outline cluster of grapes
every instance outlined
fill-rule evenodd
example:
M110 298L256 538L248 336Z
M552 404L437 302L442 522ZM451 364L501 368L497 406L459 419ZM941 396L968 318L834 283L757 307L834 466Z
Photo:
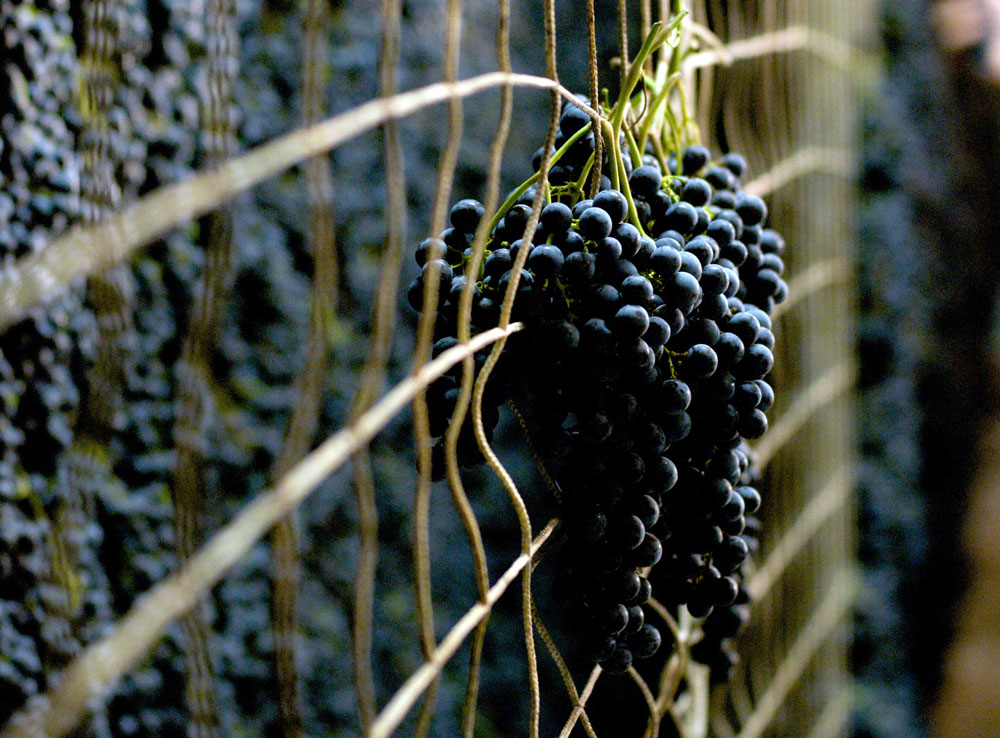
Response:
M684 605L694 617L706 617L705 634L692 656L725 672L735 659L729 645L747 616L740 567L755 543L756 519L751 517L760 504L747 440L762 436L774 393L765 379L773 365L770 311L786 297L780 235L763 226L768 212L762 200L739 189L746 162L734 153L712 163L708 149L694 144L663 166L649 151L637 168L623 155L628 194L613 188L605 175L596 197L584 200L571 183L582 178L594 147L591 133L571 145L550 172L550 197L531 242L523 240L535 188L528 189L499 219L489 235L486 259L478 275L461 274L484 209L476 200L461 200L451 211L452 228L418 246L415 257L423 270L408 291L412 307L421 310L426 279L439 280L436 353L454 344L459 297L467 279L475 279L471 320L476 331L494 327L518 252L529 250L513 305L513 316L529 329L510 338L484 398L483 416L488 435L499 418L499 405L505 401L526 402L535 444L558 486L565 534L565 604L578 620L592 657L611 673L625 672L634 658L655 653L662 638L643 610L655 582L659 600L669 608ZM457 373L437 380L428 393L433 435L444 434L457 398ZM584 111L569 104L563 111L557 147L590 122ZM474 464L479 458L470 429L462 428L458 450L460 464Z

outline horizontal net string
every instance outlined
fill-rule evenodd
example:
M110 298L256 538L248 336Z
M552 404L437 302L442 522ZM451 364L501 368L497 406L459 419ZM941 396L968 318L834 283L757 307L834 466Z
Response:
M752 600L758 602L764 598L805 546L826 522L847 503L850 498L854 482L854 475L839 467L837 472L812 499L798 515L772 550L768 557L749 580L747 586Z
M3 728L0 738L56 738L72 730L92 701L99 700L107 687L133 666L162 634L166 627L194 605L198 597L219 581L227 570L240 560L264 534L308 496L330 474L344 464L354 452L366 444L408 404L418 392L470 354L522 329L522 323L513 323L505 329L496 328L478 335L467 344L454 346L398 384L352 424L334 434L285 474L270 492L261 493L193 555L186 566L161 581L139 599L109 634L83 651L68 667L61 682L44 696L35 699Z
M833 367L814 381L796 397L754 448L758 465L762 469L768 464L776 453L797 434L797 433L818 411L844 393L853 385L855 374L854 367L846 363L841 363Z
M842 258L834 258L820 261L813 264L808 268L788 281L788 290L789 296L786 301L775 305L771 315L772 322L776 321L813 295L830 286L847 283L853 277L853 269L850 261Z
M855 157L846 149L807 146L799 149L775 164L770 169L746 184L743 190L760 197L765 197L800 177L816 172L821 172L844 177L852 176L856 169Z
M809 51L837 66L846 68L850 66L851 60L858 57L860 51L843 40L827 33L804 25L796 25L731 42L721 47L694 53L687 57L683 64L684 71L688 71L721 65L729 65L736 61L756 58L801 50Z
M853 702L852 693L846 689L837 693L824 707L806 738L837 738L845 734L845 729L852 716L852 708Z
M857 586L855 573L846 570L839 573L828 593L802 629L770 682L761 695L754 711L745 722L737 738L759 738L771 722L793 687L807 668L812 657L823 645L838 625L849 613Z
M429 106L455 98L462 98L504 85L553 90L589 110L586 105L558 83L544 77L493 72L452 83L437 83L386 98L376 99L310 127L299 129L233 158L217 168L155 190L101 223L88 227L75 227L35 254L26 257L0 276L0 331L24 316L29 309L55 299L75 279L92 274L130 257L135 250L181 225L232 200L237 195L290 167L330 150L390 120L402 118Z

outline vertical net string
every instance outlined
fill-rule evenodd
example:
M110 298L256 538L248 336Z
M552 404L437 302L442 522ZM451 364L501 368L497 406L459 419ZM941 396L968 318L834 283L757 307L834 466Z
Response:
M176 458L173 488L175 543L180 564L186 563L200 542L206 490L202 476L206 442L205 433L212 416L212 399L210 357L218 335L225 292L233 256L232 214L224 208L207 215L202 222L201 236L206 252L206 265L201 287L178 366L179 390L174 431ZM232 90L237 65L235 60L237 44L235 10L233 0L211 0L207 3L208 47L207 89L203 121L204 143L209 164L219 166L233 153L235 137ZM191 610L183 620L187 669L187 699L191 716L189 731L190 738L214 738L218 735L219 723L210 650L210 636L204 604Z
M427 659L435 647L430 571L429 537L428 532L430 512L430 440L426 393L421 391L414 402L417 452L420 459L415 510L415 584L422 653ZM441 159L432 210L430 230L431 236L443 230L463 132L463 109L460 97L452 96L448 101L448 137ZM446 447L446 461L452 498L463 524L475 562L477 588L482 599L489 586L485 552L479 527L457 474L454 443ZM422 365L430 354L438 300L438 280L429 279L424 282L423 302L424 306L418 327L414 366ZM446 6L444 81L453 82L457 79L462 30L462 1L450 0ZM435 678L427 691L415 732L416 738L423 738L430 730L439 679ZM478 653L470 655L474 663L478 663ZM432 258L444 257L444 253L437 253Z
M374 309L374 326L369 354L362 373L360 385L353 402L352 418L356 418L371 407L384 380L395 326L395 299L401 264L406 225L405 178L402 149L396 122L390 119L383 126L386 191L387 233ZM362 728L367 733L377 710L372 662L373 617L378 546L378 515L375 500L373 471L366 445L353 456L354 486L359 515L359 556L354 596L352 645L359 716ZM380 93L384 98L393 95L397 88L396 77L399 59L401 9L399 0L384 0L382 7L383 31L380 65Z
M320 405L327 363L329 330L338 303L339 273L333 213L333 183L329 160L322 155L308 160L305 164L309 222L307 237L313 255L314 269L312 284L309 330L305 360L296 381L296 399L282 448L274 469L275 479L279 478L307 453L319 423ZM297 509L279 521L271 534L274 559L274 578L272 600L272 621L275 637L274 684L280 734L284 738L299 738L303 731L297 667L299 560L299 520ZM302 4L304 59L302 74L302 121L305 126L316 124L322 117L327 48L325 41L329 21L327 7L321 0L304 0Z

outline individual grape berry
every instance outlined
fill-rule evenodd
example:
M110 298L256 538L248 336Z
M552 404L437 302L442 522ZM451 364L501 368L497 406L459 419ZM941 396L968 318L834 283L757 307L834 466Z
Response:
M565 232L570 228L572 219L572 211L567 205L557 202L553 202L548 205L541 211L540 218L540 222L547 232L554 234L559 234Z
M718 513L723 521L734 521L744 516L744 500L738 493L732 492L725 504L719 509Z
M721 190L714 192L709 204L718 210L732 209L734 206L736 201L736 197L735 193L725 190Z
M718 166L714 166L706 171L704 177L707 182L716 190L732 190L736 184L736 178L730 170L724 167Z
M686 315L693 311L702 296L702 291L697 278L686 272L681 271L674 275L668 282L666 286L666 295L671 303Z
M501 248L492 252L486 259L484 263L484 277L493 277L498 280L505 273L510 270L512 263L512 258L508 249Z
M613 343L614 339L614 335L604 319L600 318L591 318L584 325L581 331L581 337L585 346L589 347L596 353L602 353L608 349Z
M454 276L454 272L451 266L443 259L434 259L426 263L422 269L421 274L421 279L426 282L429 279L437 278L441 286L441 291L445 292Z
M718 245L720 249L720 255L723 255L727 246L736 240L736 232L732 223L725 219L721 218L716 218L709 223L706 229L706 235L712 238Z
M485 209L479 201L472 199L463 199L458 202L451 208L450 215L450 221L456 230L468 233L474 233L485 213Z
M528 266L536 276L545 279L555 277L563 267L564 259L562 251L556 246L544 244L533 249L529 255L527 262Z
M577 284L587 284L593 279L596 269L596 257L592 254L586 253L582 251L576 251L566 256L560 273L567 281Z
M627 637L640 631L644 624L645 616L642 608L636 604L628 608L629 614L629 620L628 624L622 634Z
M597 618L598 624L607 632L613 635L621 632L626 627L628 620L628 610L623 604L614 604L609 606L604 607L598 611Z
M606 210L596 206L589 208L582 213L579 218L579 231L583 237L590 241L599 241L609 236L613 227L612 219Z
M697 212L694 207L689 203L681 201L673 204L668 208L661 221L661 226L663 230L674 230L683 235L691 233L698 220Z
M666 413L678 413L687 410L691 403L692 395L689 385L683 381L678 379L666 379L662 384L660 389L659 398L661 406Z
M762 261L762 268L771 270L780 276L784 273L784 263L780 256L772 252L765 251L762 247L763 256Z
M745 346L750 346L756 341L760 326L759 321L747 312L739 312L731 317L725 327L727 331L733 333L738 336Z
M748 274L755 274L763 265L763 253L757 245L747 244L747 250L748 254L746 260L742 266L743 271Z
M760 240L762 236L762 227L759 225L750 225L745 223L741 237L744 243L749 247L754 245L759 246Z
M656 246L654 241L649 236L641 236L639 242L639 246L632 258L632 262L641 270L645 270L649 267L649 263Z
M729 277L727 271L722 267L716 264L709 264L704 267L700 281L701 287L705 295L721 295L728 289L729 283Z
M761 379L769 373L773 366L773 354L768 348L758 343L752 345L747 348L743 358L735 368L737 375L744 379Z
M507 236L506 240L512 241L521 238L531 214L531 206L519 203L512 206L504 216L505 230Z
M702 207L708 204L712 193L711 187L704 179L696 178L691 178L684 184L680 194L681 200L688 203L697 208Z
M757 343L764 346L773 352L775 344L775 337L771 330L762 326L758 333Z
M671 490L676 485L679 475L675 464L667 456L661 456L652 460L647 467L647 476L652 480L656 481L662 491L665 492ZM673 416L665 416L669 418Z
M760 404L762 397L762 393L758 384L753 381L740 383L736 389L733 399L733 403L739 411L751 410L755 408Z
M727 606L731 605L736 601L739 591L739 585L736 579L730 576L724 576L713 580L711 589L716 606Z
M691 417L686 411L663 415L660 419L661 425L668 443L673 443L681 440L687 437L691 431L692 423ZM662 470L665 473L669 473L669 467Z
M564 137L568 138L585 126L591 123L591 118L587 113L572 103L568 103L562 113L559 122L559 131Z
M675 274L679 269L681 265L681 254L679 247L675 247L671 245L661 244L662 241L669 241L673 243L671 239L661 239L657 242L657 246L650 257L649 264L650 268L661 277L669 277Z
M714 241L704 236L695 236L684 246L684 252L692 254L699 260L700 265L703 267L711 263L715 258L718 247Z
M633 506L633 512L641 521L647 529L655 525L659 518L660 509L655 499L649 495L642 495Z
M785 243L782 237L776 232L770 229L764 229L761 234L760 244L761 250L765 253L772 253L780 257L785 249Z
M628 203L625 197L621 192L612 189L602 191L594 198L593 207L602 209L610 216L613 226L623 222L628 212Z
M720 164L730 170L736 178L742 177L746 169L746 161L744 157L737 153L728 153L721 158Z
M613 237L617 239L621 245L624 258L629 259L633 257L639 249L640 239L640 232L631 224L626 222L616 226L612 233Z
M695 209L697 220L695 226L692 228L691 235L699 235L705 233L711 220L711 215L705 208L701 207Z
M622 298L629 303L636 305L647 305L653 295L653 287L651 283L647 278L640 275L634 275L626 278L621 284L621 290Z
M774 395L772 387L767 382L762 379L757 379L755 382L760 390L762 399L758 405L758 407L761 411L766 413L771 407L774 401Z
M572 230L568 230L553 236L552 243L560 248L566 257L573 253L585 251L586 245L585 241L578 231Z
M644 165L635 169L631 174L629 178L629 187L633 197L646 198L661 187L662 177L660 170L652 166Z
M626 304L619 309L615 315L613 323L615 335L622 339L632 338L636 339L642 336L649 326L650 319L646 310L641 306L634 304Z
M728 332L722 332L714 348L718 357L720 367L731 368L737 365L742 359L745 352L745 348L743 342L735 334Z
M767 209L762 199L756 196L748 194L743 194L737 200L734 208L741 218L745 226L755 226L764 222L767 215Z
M650 218L654 220L659 220L670 206L673 201L669 194L664 190L660 189L648 196L645 201L650 210Z
M732 572L743 563L749 554L749 549L744 539L736 535L727 537L721 546L714 551L712 557L713 563L723 572ZM743 500L742 496L736 494L737 498Z
M625 603L627 606L640 605L648 601L651 597L652 591L651 585L647 578L643 577L640 577L640 588L638 593L632 598Z
M626 646L619 644L616 648L612 656L600 663L603 670L610 674L616 675L627 672L632 663L633 654Z
M688 251L680 251L681 265L681 271L692 275L696 280L700 280L703 273L703 269L701 261L696 254Z
M702 343L693 346L689 349L685 360L682 365L682 369L687 376L698 379L703 379L712 376L718 367L718 356L710 345Z
M745 512L750 515L754 514L759 509L761 502L761 498L757 490L752 487L746 486L736 487L736 492L744 499Z
M671 336L671 332L669 326L665 320L658 316L653 316L649 318L649 324L646 331L642 336L643 340L653 349L655 350L665 345L669 340Z
M583 199L575 204L572 209L572 214L574 219L578 219L584 211L593 206L593 200L589 199Z
M706 165L710 159L710 152L703 146L697 145L693 145L686 148L682 156L682 173L686 175L692 175L696 173Z
M630 563L638 567L650 567L656 565L662 557L663 549L661 542L655 535L647 532L641 543L630 552L629 559Z
M739 431L744 438L751 439L759 438L764 435L768 427L766 415L759 408L755 408L748 413L740 416Z
M654 626L647 623L636 633L628 638L627 643L634 656L638 658L648 658L654 655L658 650L662 641L659 630Z
M608 576L604 583L604 587L610 597L623 603L627 602L638 595L640 591L642 578L637 572L631 569L620 572L616 572ZM630 615L629 620L631 620L631 612Z
M441 239L435 238L428 238L421 242L418 246L414 254L417 264L422 267L430 260L444 258L447 250L447 246Z
M720 246L720 257L729 261L733 266L738 268L744 264L748 257L748 251L746 246L740 240L734 240L725 246Z

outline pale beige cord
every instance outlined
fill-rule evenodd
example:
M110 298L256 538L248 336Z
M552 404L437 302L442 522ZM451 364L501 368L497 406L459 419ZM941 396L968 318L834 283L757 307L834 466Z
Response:
M272 176L315 155L328 151L390 120L397 120L456 95L466 97L489 89L508 85L554 90L589 113L591 108L555 81L543 77L502 72L491 72L454 83L437 83L386 98L375 99L311 127L286 134L182 182L165 185L96 225L74 227L39 251L18 260L15 266L0 275L0 330L24 316L30 308L45 304L60 296L72 281L129 258L135 250L194 218L224 204Z
M360 383L352 404L352 417L357 417L369 409L381 390L391 349L396 319L396 297L406 232L406 183L402 149L396 120L390 119L383 124L383 144L385 171L387 231L373 314L372 336ZM359 517L358 531L359 553L352 616L352 649L359 720L364 731L368 730L378 710L372 663L374 601L378 552L378 516L375 498L374 477L367 445L357 450L352 460L354 487ZM379 63L380 94L387 99L396 93L399 57L401 0L382 0L382 45Z
M583 715L586 704L590 697L597 682L603 671L599 665L595 665L592 670L584 687L569 716L563 726L559 734L559 738L568 738L576 724L580 720Z
M467 497L457 464L457 441L471 402L474 377L474 360L470 354L463 361L460 391L445 439L446 474L453 502L459 514L473 553L480 602L486 602L488 580L486 556L477 520ZM473 290L483 262L491 218L484 216L477 227L472 246L472 255L465 265L466 282L459 296L457 338L461 344L470 340ZM497 132L491 151L483 209L487 215L495 211L499 198L500 174L504 149L509 135L513 101L512 88L504 85ZM472 738L475 731L481 664L489 617L488 611L476 627L470 649L470 659L465 698L462 711L462 736ZM502 71L510 72L510 8L507 0L500 0L498 6L497 53L498 63Z
M425 393L420 393L414 402L414 412L419 475L415 503L414 535L415 581L421 645L424 657L428 658L435 648L431 588L428 524L430 513L430 482L431 464L429 422ZM435 238L445 226L463 130L463 114L461 97L455 96L448 100L448 138L440 160L431 217L430 236ZM476 580L481 598L485 598L489 585L486 557L478 524L463 491L451 484L453 499L466 530L476 567ZM418 327L413 366L421 366L430 354L437 312L439 280L426 279L423 286L422 311ZM446 10L444 81L453 82L457 80L462 31L462 1L449 0ZM418 738L424 738L430 730L438 685L437 677L428 689L414 734ZM445 447L450 480L452 467L457 467L454 456L454 442ZM478 664L478 654L473 653L472 662ZM444 252L431 256L443 259Z
M580 697L571 673L556 644L542 622L536 607L533 602L533 623L542 641L556 665L571 702L576 707L579 703ZM581 706L580 718L585 732L589 738L596 738L595 732L585 711Z

